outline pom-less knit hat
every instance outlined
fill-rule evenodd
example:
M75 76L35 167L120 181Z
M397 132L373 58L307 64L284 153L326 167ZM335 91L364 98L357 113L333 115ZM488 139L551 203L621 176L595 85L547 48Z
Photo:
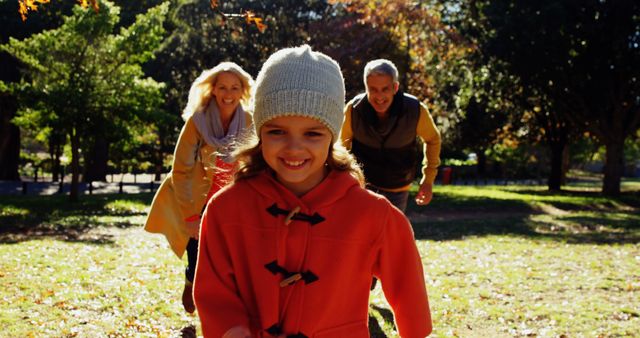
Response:
M252 110L256 134L259 135L261 126L266 122L274 118L286 116L302 116L316 119L326 125L331 132L335 141L342 125L345 94L344 81L338 63L323 53L312 51L308 44L299 47L282 49L271 55L263 66L256 79Z

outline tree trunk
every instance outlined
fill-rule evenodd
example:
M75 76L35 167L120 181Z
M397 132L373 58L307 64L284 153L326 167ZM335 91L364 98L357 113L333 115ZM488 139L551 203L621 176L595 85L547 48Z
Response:
M85 182L100 181L106 182L106 177L108 169L108 151L109 147L105 138L101 136L96 136L91 149L86 160L86 164L83 179Z
M477 155L477 173L479 177L484 177L486 173L486 157L484 149L478 149L476 153Z
M161 161L160 163L156 162L155 166L154 177L154 181L159 181L161 180L161 176L163 172L163 167Z
M161 181L161 176L164 172L164 161L165 149L167 149L167 138L163 128L159 128L158 132L159 146L155 150L154 162L155 172L155 176L154 181Z
M17 107L16 99L12 96L3 94L0 97L0 180L8 180L19 181L20 178L18 170L19 166L20 139L20 129L10 121L15 115Z
M54 159L53 170L56 176L55 177L54 181L59 181L58 177L59 175L63 175L62 168L61 160L62 152L63 145L60 142L56 144L55 149L55 155Z
M548 189L551 191L560 191L562 186L563 178L563 156L565 151L567 147L567 143L562 141L555 141L550 143L550 158L551 162L550 171L548 179Z
M49 153L51 161L52 182L57 182L60 180L61 170L61 166L62 146L61 142L62 142L63 137L56 135L52 135L49 139Z
M72 128L72 134L70 135L71 143L71 150L72 154L71 163L71 168L72 176L70 190L70 201L75 202L79 200L79 173L80 169L79 162L79 152L80 142L78 132L76 128Z
M49 159L51 164L50 168L52 175L52 182L56 182L57 180L57 174L55 171L55 147L52 140L51 141L51 137L48 142L49 152Z
M566 145L563 152L562 157L562 171L561 184L564 185L567 183L567 174L570 168L570 150L568 145Z
M605 144L606 150L606 156L604 168L604 175L602 191L603 194L609 196L616 196L620 194L621 177L622 177L624 167L623 163L624 157L624 139L619 137L618 136Z

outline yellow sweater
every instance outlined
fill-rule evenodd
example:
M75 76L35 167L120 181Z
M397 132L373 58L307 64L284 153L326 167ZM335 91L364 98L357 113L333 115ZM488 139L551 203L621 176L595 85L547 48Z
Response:
M189 118L185 123L178 139L174 153L172 169L159 188L154 198L144 228L147 232L164 234L170 244L171 248L177 256L181 258L186 248L189 238L186 228L185 219L191 216L200 214L206 202L206 197L212 183L213 176L215 172L215 148L208 145L202 138L192 118ZM246 126L251 124L251 117L250 113L246 113Z

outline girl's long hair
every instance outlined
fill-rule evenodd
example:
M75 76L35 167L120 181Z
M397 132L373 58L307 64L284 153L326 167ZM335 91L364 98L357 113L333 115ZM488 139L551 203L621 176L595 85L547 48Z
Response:
M239 78L242 85L243 93L241 99L241 103L244 108L248 107L250 102L251 90L253 83L253 78L237 64L232 62L222 62L211 69L203 71L193 83L190 88L187 105L183 111L182 118L186 121L194 112L204 110L212 97L212 91L216 83L217 77L220 73L227 72L234 74Z
M234 181L238 181L252 177L257 175L265 170L272 170L265 161L262 155L262 144L257 135L252 134L244 140L243 140L234 153L234 155L237 160L237 169L234 176ZM327 166L332 170L347 172L359 181L360 187L364 187L364 176L360 167L351 153L343 146L337 142L330 145L329 154L327 161Z

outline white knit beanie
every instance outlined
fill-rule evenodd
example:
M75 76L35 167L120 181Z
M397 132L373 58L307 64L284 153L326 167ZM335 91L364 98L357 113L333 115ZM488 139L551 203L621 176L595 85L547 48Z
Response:
M338 63L323 53L312 51L310 46L304 45L299 47L282 49L272 54L264 64L256 79L252 110L256 134L260 136L260 128L266 122L274 118L286 116L301 116L314 118L326 125L331 132L335 142L342 126L345 94L344 81Z

